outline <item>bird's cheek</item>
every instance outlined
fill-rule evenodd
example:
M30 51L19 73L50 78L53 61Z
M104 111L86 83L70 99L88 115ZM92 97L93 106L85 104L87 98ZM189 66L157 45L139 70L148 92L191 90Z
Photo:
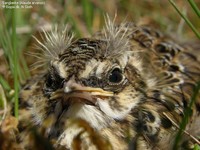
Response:
M107 100L103 100L99 98L97 98L97 102L96 103L98 107L99 107L102 112L103 112L108 116L114 118L112 119L120 120L124 119L127 114L128 114L131 109L130 107L126 107L126 108L119 105L118 105L117 101L115 101L112 99Z

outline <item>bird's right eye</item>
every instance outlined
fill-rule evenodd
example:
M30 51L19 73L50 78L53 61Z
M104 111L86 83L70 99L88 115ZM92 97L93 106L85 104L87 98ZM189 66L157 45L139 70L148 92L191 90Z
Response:
M46 80L46 85L47 87L51 87L53 83L53 77L49 74L48 73Z
M60 88L62 88L62 87L64 83L64 79L59 76L58 73L53 71L53 72L48 73L46 77L45 85L44 86L44 91L46 95L47 93L47 95L56 90Z

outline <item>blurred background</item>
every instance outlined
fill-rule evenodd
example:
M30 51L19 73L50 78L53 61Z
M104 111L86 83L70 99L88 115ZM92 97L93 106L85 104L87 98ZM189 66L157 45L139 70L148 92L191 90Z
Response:
M34 52L34 48L35 41L32 36L34 36L40 39L39 33L42 32L41 28L47 31L50 30L51 26L57 24L68 24L73 32L75 33L75 37L89 36L96 31L100 30L104 24L104 17L107 13L112 19L117 13L116 22L117 23L124 21L131 21L140 24L149 24L159 29L179 41L189 41L193 39L198 39L185 22L176 11L168 0L56 0L58 1L52 0L20 0L16 1L6 0L0 0L0 117L3 118L8 109L9 104L15 104L15 116L17 116L18 100L18 94L21 86L31 75L35 73L34 71L30 71L30 65L36 61L34 57L31 57L25 53L30 51ZM186 15L195 27L199 30L200 28L200 21L198 17L194 12L187 0L173 0L182 13ZM194 1L197 6L200 6L200 0Z

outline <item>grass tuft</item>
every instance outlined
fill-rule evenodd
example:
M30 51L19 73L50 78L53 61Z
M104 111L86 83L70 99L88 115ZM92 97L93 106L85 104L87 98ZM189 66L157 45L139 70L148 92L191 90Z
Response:
M0 83L3 87L5 92L6 92L7 99L11 102L13 102L13 94L10 95L10 92L14 90L14 111L15 117L19 118L18 117L18 109L19 90L21 82L24 82L29 75L28 67L22 54L22 50L19 49L21 43L23 43L24 42L19 42L19 37L16 32L17 24L17 22L20 23L20 20L16 20L18 12L17 9L4 9L0 11L2 12L0 16L1 17L0 28L0 42L6 62L5 65L8 65L8 67L11 73L11 77L9 73L8 73L6 78L11 78L11 80L10 81L6 81L6 79L2 76L4 75L0 75ZM14 1L15 0L11 1L14 2Z

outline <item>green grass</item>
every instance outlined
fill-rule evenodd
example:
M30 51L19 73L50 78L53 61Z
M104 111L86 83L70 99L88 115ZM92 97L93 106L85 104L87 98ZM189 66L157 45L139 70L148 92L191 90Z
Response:
M197 144L196 143L193 150L200 150L200 146Z
M200 19L200 12L199 8L198 8L196 3L192 0L188 0L188 1L190 4L192 8L196 14L196 16L197 14Z
M185 21L187 24L199 39L200 39L200 33L199 32L193 24L188 18L188 17L184 15L185 14L181 12L176 4L173 0L169 0L169 1L175 9L179 14ZM192 7L195 13L199 16L200 16L200 12L198 8L193 0L188 1L190 2L190 4Z
M19 49L20 45L19 43L24 43L19 41L18 36L16 32L17 24L16 20L18 16L17 15L18 13L16 9L5 9L0 11L4 12L2 16L1 14L0 33L0 43L4 52L5 57L12 76L13 81L11 85L9 85L9 84L1 74L0 79L0 83L6 91L6 95L8 96L10 103L14 103L14 113L16 118L17 117L18 119L18 106L19 92L20 84L24 81L25 81L29 74L28 68L26 64L25 59L23 59L22 53L23 51ZM13 90L11 89L14 89L14 96L15 97L9 97L9 92ZM12 102L13 98L14 98L14 102L13 101ZM20 20L17 21L20 22Z
M11 89L11 88L8 82L4 79L2 75L0 75L0 83L2 86L6 91L10 91Z
M16 24L16 10L14 9L12 9L12 35L11 33L12 41L12 47L13 55L14 65L13 69L14 83L14 88L15 92L14 97L15 102L14 113L16 118L18 118L19 114L18 112L19 108L18 103L19 105L19 87L20 85L18 77L19 63L18 64L19 60L19 54L17 53L17 49L16 45L17 45ZM13 0L14 3L15 0Z
M92 33L92 28L93 20L94 8L92 4L89 0L82 0L81 3L82 1L83 12L84 20L86 21L86 25L89 32Z

